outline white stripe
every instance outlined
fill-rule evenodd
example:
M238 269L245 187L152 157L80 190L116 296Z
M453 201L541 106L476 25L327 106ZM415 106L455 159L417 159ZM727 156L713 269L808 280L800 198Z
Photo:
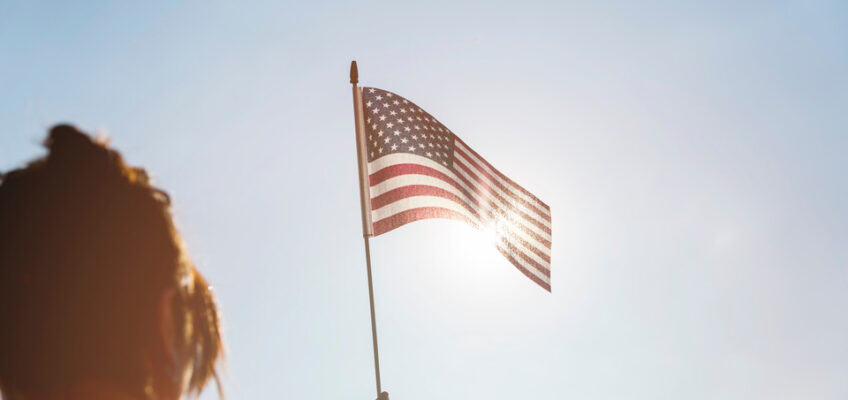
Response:
M507 234L506 241L516 247L524 249L524 254L531 258L542 266L546 269L550 271L551 267L551 264L535 253L529 247L522 243L516 240L509 240L511 239ZM551 255L550 250L546 247L542 247L542 252L546 254L550 257ZM515 234L514 231L510 233Z
M495 196L488 194L491 190L485 187L479 186L486 193L486 197L492 201L498 203L501 207L501 208L510 212L511 219L515 220L526 221L527 219L511 211L511 206L514 206L519 209L520 205L516 203L511 204L507 204L503 201ZM534 224L530 223L526 223L522 225L551 242L552 240L551 235L546 232ZM461 168L457 168L457 172L471 182L476 181ZM544 225L550 227L549 223ZM465 187L464 182L460 181ZM499 190L496 187L492 189ZM528 211L524 210L525 214Z
M536 249L541 252L550 257L550 248L541 243L534 238L528 235L519 228L511 221L507 218L499 217L498 215L493 218L488 219L496 224L499 223L505 225L501 230L506 232L508 235L512 235L523 240L526 244L519 242L515 242L515 244L529 249ZM540 263L546 264L548 263L540 259Z
M497 242L496 246L501 249L506 253L512 255L512 258L518 263L525 269L529 271L530 273L549 285L550 285L550 279L538 270L533 266L528 263L509 249L505 247L501 244Z
M439 197L431 196L415 196L399 200L373 211L373 220L376 222L396 214L412 209L426 207L434 207L448 209L460 213L476 223L480 224L480 220L456 202ZM520 250L520 244L514 243L519 250L517 251L511 251L500 243L495 244L502 248L508 253L513 254L513 258L526 269L545 282L549 284L550 280L535 268L520 257L515 254L520 253L532 258L548 269L550 269L548 264L542 260L537 260L538 256L529 252ZM508 236L506 241L510 242Z
M511 244L519 248L523 248L526 255L549 270L550 264L534 252L535 247L550 257L549 249L531 237L527 236L508 221L499 217L479 219L455 201L436 196L423 195L425 196L413 196L398 200L373 211L372 220L376 221L416 207L434 207L447 208L461 213L482 226L496 226L499 222L504 225L501 229L495 229L496 234L501 235ZM407 183L406 179L414 177L421 179L421 175L403 175L386 181L373 187L382 193L397 187L403 187L413 183ZM439 179L427 176L423 178L433 179L434 186L440 185L449 186L454 189L451 191L466 200L463 194L450 185ZM429 199L439 199L439 204L429 202ZM519 241L514 238L522 238L524 242ZM409 199L417 199L411 202L405 201ZM380 188L384 183L389 184ZM450 207L443 205L450 203ZM442 189L449 190L448 186ZM474 209L473 204L468 204Z
M480 208L461 191L449 183L441 179L427 175L409 174L405 174L390 178L376 185L372 186L370 191L372 199L389 191L411 185L422 185L436 187L447 191L459 197L473 209Z
M369 163L368 164L368 174L373 174L385 168L398 164L418 164L432 168L449 176L453 177L455 176L451 169L426 157L416 155L407 153L394 153L379 158Z
M484 175L466 159L458 153L455 153L454 162L461 164L474 172L478 176L480 180L506 200L513 199L510 205L523 211L531 218L550 228L550 224L549 219L541 216L537 213L519 202L514 200L514 196L506 193L499 187L492 182L489 178ZM477 180L469 176L465 171L460 168L455 169L473 183ZM502 204L504 202L498 201Z
M484 206L476 207L472 204L472 208L481 209L481 216L487 212L491 212L496 215L504 215L500 218L495 217L507 226L505 230L511 234L521 238L528 244L514 243L529 250L527 254L535 259L538 257L528 246L535 248L550 257L550 248L523 232L513 221L521 221L526 220L514 213L504 204L492 196L487 196L489 201L481 199L479 195L461 180L457 178L454 172L428 158L406 153L395 153L377 159L369 164L369 175L384 168L397 164L410 163L423 165L438 170L451 178L473 196L475 200ZM528 223L521 224L551 242L551 236L534 225ZM385 181L371 188L371 198L391 189L382 188L378 189ZM488 201L500 203L504 210L494 210ZM547 262L539 258L537 261L542 265L549 266ZM372 214L372 222L381 219ZM422 175L408 174L404 176L425 177ZM437 178L425 176L429 178L444 182ZM462 193L454 188L454 193ZM465 175L470 182L474 180ZM399 185L401 180L397 180L395 184ZM464 171L459 170L462 175ZM468 198L463 195L464 200ZM494 218L486 218L490 220Z
M506 187L510 189L517 196L535 205L542 212L550 218L550 213L548 209L537 200L527 195L520 190L514 188L512 184L501 178L500 174L496 171L492 171L487 165L486 163L475 157L474 153L460 142L455 139L454 144L458 147L482 168Z
M404 211L417 208L428 207L434 207L448 209L459 213L465 216L471 220L479 224L479 219L468 211L465 207L454 201L435 196L415 196L404 198L386 205L378 209L373 210L372 215L375 223L381 220Z
M469 198L464 192L458 189L453 185L441 179L427 175L407 174L396 176L371 187L371 198L373 199L389 191L409 185L424 185L437 187L447 191L463 199L466 204L473 209L479 210L481 216L491 212L499 215L499 211L494 209L490 202L483 199L470 189L460 180L453 173L449 173L450 179L467 190L473 199Z

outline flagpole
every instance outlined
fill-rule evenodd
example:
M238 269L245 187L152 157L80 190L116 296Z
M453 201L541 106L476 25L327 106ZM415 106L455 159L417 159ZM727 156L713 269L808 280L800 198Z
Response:
M367 171L365 152L364 113L362 107L361 92L358 86L358 68L355 60L350 63L350 82L352 86L356 128L357 155L360 190L361 209L368 284L374 360L377 395L378 399L382 392L381 385L378 348L373 286L370 253L369 238L372 234L370 217L370 207L368 207L369 194L369 188L366 177Z

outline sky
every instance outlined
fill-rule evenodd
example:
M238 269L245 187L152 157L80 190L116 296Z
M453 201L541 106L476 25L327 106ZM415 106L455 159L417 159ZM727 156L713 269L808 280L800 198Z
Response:
M221 305L228 352L223 384L229 399L371 399L375 397L368 296L361 229L349 63L358 60L361 84L398 92L432 114L499 169L550 205L553 217L552 290L549 294L524 277L471 228L455 221L420 221L371 240L382 380L392 399L848 399L848 64L848 3L837 1L582 2L424 1L295 2L227 1L66 2L6 0L0 3L0 172L45 153L39 144L52 124L66 121L109 138L131 164L145 167L173 199L175 217L193 258L212 284ZM201 398L218 398L210 387Z

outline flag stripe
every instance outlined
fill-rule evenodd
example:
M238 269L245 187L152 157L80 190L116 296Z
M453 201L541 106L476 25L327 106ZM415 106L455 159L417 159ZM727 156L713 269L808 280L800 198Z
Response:
M385 233L411 222L426 219L436 218L457 220L468 223L469 225L476 226L476 222L470 220L465 216L452 210L435 207L423 207L421 208L415 208L403 211L388 218L375 222L375 235ZM549 292L551 291L550 282L550 278L526 263L515 258L511 252L499 243L495 246L501 254L523 274Z
M542 211L534 202L529 201L518 192L512 188L505 186L503 182L493 177L491 173L487 171L485 167L482 167L458 147L455 150L455 162L461 162L466 165L475 169L482 180L495 189L501 195L515 200L520 207L530 214L536 220L550 228L550 214L546 211Z
M551 240L551 233L550 228L546 226L517 207L511 207L514 203L509 202L511 199L504 198L484 182L480 181L478 177L471 168L457 161L457 176L466 187L473 187L476 193L481 196L489 198L498 204L501 209L508 210L515 215L513 219L525 221L528 223L528 227L540 235L547 240Z
M499 194L501 198L510 200L509 204L514 207L520 209L527 214L527 218L536 221L536 225L539 225L545 229L550 229L550 217L543 214L538 209L519 198L513 193L506 190L496 182L492 180L488 175L475 164L466 159L460 151L457 151L453 164L464 166L466 171L474 174L474 180L477 184L484 185L493 192Z
M382 182L385 180L398 175L415 173L435 177L446 181L450 180L450 177L455 175L452 171L448 170L442 166L425 159L419 156L406 154L396 154L400 157L385 156L395 158L397 162L392 164L384 165L379 165L375 162L369 165L369 185L373 186Z
M422 207L422 204L437 204L442 208L451 209L456 212L464 214L466 218L474 221L480 225L486 225L473 208L460 197L437 187L419 186L405 186L385 193L372 199L373 220L378 221L403 210ZM542 269L549 269L550 261L549 256L539 251L538 243L522 235L522 233L513 229L506 229L501 233L513 246L513 251L519 251L515 244L524 247L520 251ZM436 202L434 198L440 198Z
M500 253L521 272L527 277L547 291L551 293L551 287L549 281L544 281L521 264L506 250L505 250L500 246L496 246Z
M405 210L379 221L374 221L374 234L379 235L388 232L406 224L423 219L435 218L450 219L461 221L476 227L476 222L470 219L463 214L447 209L435 207L420 207Z
M516 219L499 217L500 210L493 210L487 207L480 207L468 199L468 193L453 187L458 191L450 191L443 187L433 186L434 191L430 194L460 202L470 212L476 208L480 209L488 220L499 221L503 225L507 226L506 232L511 236L513 241L517 242L528 251L537 262L548 267L550 263L550 243L529 230ZM389 198L384 196L388 191L412 185L420 185L422 178L428 178L440 182L444 179L450 180L450 185L455 185L455 182L445 175L426 167L410 164L400 164L379 170L380 177L372 180L381 182L371 188L380 187L376 193L372 192L372 209L376 210L390 203ZM390 199L397 200L403 198L402 193L407 193L410 197L423 192L395 192ZM417 172L438 175L438 179L427 176L415 175ZM373 220L378 220L384 215L373 214ZM383 186L390 183L392 186ZM480 217L480 213L475 216Z
M463 207L476 218L479 219L478 213L465 199L450 191L439 187L427 185L421 185L409 184L388 191L371 199L372 208L376 210L387 205L405 198L417 196L434 196L443 198L455 202Z
M471 217L467 214L450 208L440 207L419 207L413 202L400 201L409 207L380 220L374 222L375 234L382 234L404 225L421 219L438 218L451 219L463 221L475 227L479 227L479 222ZM522 251L515 249L512 245L502 242L496 244L502 254L510 254L509 260L516 266L527 271L542 282L548 283L550 274L549 270L538 265L527 257ZM516 259L515 255L519 255Z
M468 198L475 200L469 204L485 209L489 215L502 214L518 229L538 243L538 247L550 248L550 235L540 227L525 224L526 214L518 213L494 203L497 199L490 199L487 195L487 186L475 190L471 188L478 186L437 164L423 157L409 154L397 154L383 157L400 156L404 157L394 157L394 161L404 163L387 166L370 175L369 180L372 186L372 198L374 194L374 188L382 185L384 181L409 174L424 175L437 178L454 186ZM383 189L378 189L377 194L381 194ZM444 171L435 171L436 167ZM426 165L412 164L418 162ZM408 184L416 184L413 180ZM374 164L374 168L381 167Z
M468 211L465 207L451 200L436 196L415 196L401 199L378 209L374 209L372 214L375 222L384 219L402 211L415 208L432 207L442 208L452 210L463 215L470 220L477 220L476 216Z
M513 188L520 192L520 194L526 197L526 199L535 203L539 206L540 210L544 212L546 215L550 216L550 207L531 193L500 172L490 164L458 137L454 135L455 144L462 150L467 152L471 156L480 164L486 167L500 179Z
M484 183L479 182L473 172L464 165L457 163L458 168L457 170L459 179L468 186L474 187L477 194L481 196L490 198L500 203L502 209L509 210L519 218L512 218L518 220L525 221L529 223L528 227L549 241L551 233L550 229L539 223L524 212L518 209L510 209L508 201L495 192L490 190L489 186Z
M550 268L540 264L526 253L517 248L514 244L510 243L505 239L500 239L500 243L495 243L504 250L510 253L521 265L530 270L536 275L548 282L550 277Z

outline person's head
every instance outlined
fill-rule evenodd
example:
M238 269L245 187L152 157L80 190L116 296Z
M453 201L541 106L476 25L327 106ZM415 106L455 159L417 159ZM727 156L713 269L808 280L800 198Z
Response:
M144 170L127 166L118 152L65 124L52 128L45 142L50 154L23 167L0 175L0 390L4 399L49 398L82 382L107 382L138 398L173 399L184 393L198 393L211 377L217 379L216 367L223 354L218 311L207 283L192 264L171 218L168 194L152 186Z

